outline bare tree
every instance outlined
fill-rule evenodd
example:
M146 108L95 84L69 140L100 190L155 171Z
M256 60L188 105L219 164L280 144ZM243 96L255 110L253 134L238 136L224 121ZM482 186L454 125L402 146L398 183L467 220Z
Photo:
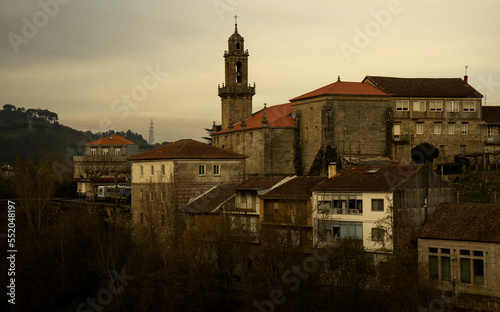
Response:
M95 198L95 183L100 179L107 176L111 176L115 183L115 187L118 188L118 181L120 177L125 176L131 171L124 156L106 155L84 155L82 160L78 165L81 178L87 180L91 186L91 194L92 198Z

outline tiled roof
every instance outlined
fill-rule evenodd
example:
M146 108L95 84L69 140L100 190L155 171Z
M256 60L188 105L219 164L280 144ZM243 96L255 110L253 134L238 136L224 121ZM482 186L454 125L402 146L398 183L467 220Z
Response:
M286 199L307 199L311 198L312 194L311 189L323 181L327 179L326 177L316 177L299 176L301 177L296 177L287 182L282 184L267 192L262 195L261 198Z
M284 179L280 178L260 177L259 177L255 177L257 178L251 178L236 186L235 189L268 189L270 188L282 180Z
M329 95L347 95L370 96L387 96L388 94L376 88L371 85L366 83L354 82L344 82L338 81L331 84L325 86L292 99L289 101L294 101L318 96Z
M103 146L110 145L136 145L136 144L129 140L121 136L117 135L111 135L101 139L90 142L85 144L86 145L105 145Z
M366 191L389 192L406 180L422 166L396 166L355 166L346 168L342 170L333 178L325 180L313 189L315 191Z
M296 128L294 121L291 115L292 112L291 107L291 103L284 103L286 104L277 105L265 108L253 114L253 116L245 121L246 127L242 130L241 122L235 125L232 131L245 130L256 129L262 127L262 119L265 111L269 127L274 128ZM229 128L227 128L222 130L216 133L220 134L229 132Z
M500 106L483 106L482 109L482 116L484 121L489 124L500 124Z
M450 203L441 203L435 210L423 225L419 233L419 238L468 241L487 242L500 243L500 205L496 204Z
M190 139L184 139L161 146L152 150L147 151L128 158L128 160L142 160L165 159L242 159L247 158L247 156L220 148L200 142Z
M214 187L196 198L180 209L185 212L192 213L209 213L213 212L223 204L231 205L234 206L234 200L235 192L234 188L237 184L221 184Z
M440 97L463 98L471 97L474 98L482 98L483 96L471 86L467 84L460 78L402 78L392 77L370 76L366 76L363 81L369 81L379 88L392 96L401 97Z

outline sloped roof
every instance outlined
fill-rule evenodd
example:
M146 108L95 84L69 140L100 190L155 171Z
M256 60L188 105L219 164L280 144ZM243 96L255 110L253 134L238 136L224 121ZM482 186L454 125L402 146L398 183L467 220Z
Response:
M323 181L327 179L326 177L317 177L299 176L301 177L296 177L287 182L286 182L263 194L260 198L285 199L307 199L311 198L312 194L311 189Z
M450 203L441 203L435 210L423 225L419 233L419 238L452 240L485 242L500 243L500 205L496 204Z
M196 198L180 209L183 211L190 213L209 213L213 212L222 205L226 204L230 206L234 206L234 200L235 192L234 187L238 184L221 184L212 188L206 192Z
M500 124L500 106L482 106L482 116L484 121L489 124Z
M389 192L406 180L422 166L399 166L393 165L391 166L355 166L346 168L340 171L335 177L326 180L313 188L313 191L360 191Z
M282 178L260 177L254 177L256 178L251 178L236 186L235 189L253 189L255 190L268 189L280 182Z
M366 83L356 82L346 82L338 81L333 83L291 99L290 101L294 101L318 96L329 95L347 95L370 96L387 96L388 94L376 88L371 85Z
M103 146L110 145L136 145L136 144L129 140L121 136L117 135L111 135L106 137L84 144L87 145L105 145Z
M190 139L183 139L136 155L128 158L128 160L142 160L165 159L243 159L249 157L244 155L223 149L197 141Z
M264 113L265 112L269 128L296 128L294 121L291 115L292 111L291 107L291 103L286 103L265 108L253 114L251 118L250 118L245 121L246 126L243 130L241 126L242 123L235 124L233 129L231 132L235 131L256 129L262 127L262 121ZM217 134L227 133L230 132L228 127L216 133Z
M363 81L364 82L369 81L379 88L392 96L401 97L440 97L463 98L471 97L474 98L482 98L483 96L471 86L464 83L464 80L460 78L405 78L393 77L371 76L366 76Z

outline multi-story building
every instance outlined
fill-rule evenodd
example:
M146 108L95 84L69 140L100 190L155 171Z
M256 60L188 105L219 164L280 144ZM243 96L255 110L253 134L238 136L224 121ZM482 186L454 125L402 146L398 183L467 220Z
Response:
M484 129L482 134L484 141L484 152L489 153L494 153L500 151L500 106L482 106L482 113L484 124Z
M492 204L456 204L444 203L439 205L421 229L418 239L418 250L419 268L426 274L433 286L445 293L450 293L449 298L454 306L467 310L496 311L500 310L500 205Z
M389 152L391 157L402 164L408 164L412 162L423 163L422 154L412 150L420 144L427 143L439 151L438 163L454 162L454 155L482 152L483 137L481 136L482 112L482 95L468 84L467 75L463 80L459 78L402 78L371 76L366 76L363 82L378 88L391 96L390 103L394 115L388 120L388 124L392 129L392 148Z
M128 158L132 165L131 171L132 179L132 216L135 221L142 220L141 215L142 204L145 199L152 202L166 200L162 194L155 194L150 190L157 185L169 185L174 187L176 205L180 207L188 203L190 199L194 198L215 186L222 183L242 183L246 156L190 139L184 139L136 155Z
M408 230L417 231L428 217L441 202L456 202L456 190L425 166L367 166L351 167L344 169L338 174L322 182L312 189L312 218L314 233L314 246L322 247L345 237L352 237L362 240L365 248L372 252L392 250L394 239L397 243L397 231L393 234L391 221L396 211L398 215L408 219L405 223L414 226Z
M112 135L90 142L83 146L83 156L73 156L74 168L74 180L77 181L77 192L80 194L88 194L92 192L92 185L95 187L102 185L113 185L116 181L121 185L130 184L130 166L126 158L138 154L138 146L129 140L119 135Z

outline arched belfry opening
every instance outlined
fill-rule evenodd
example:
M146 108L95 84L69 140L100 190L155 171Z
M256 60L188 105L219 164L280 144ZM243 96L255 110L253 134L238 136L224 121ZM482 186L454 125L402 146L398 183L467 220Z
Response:
M236 83L241 83L242 81L242 64L239 60L236 64Z

